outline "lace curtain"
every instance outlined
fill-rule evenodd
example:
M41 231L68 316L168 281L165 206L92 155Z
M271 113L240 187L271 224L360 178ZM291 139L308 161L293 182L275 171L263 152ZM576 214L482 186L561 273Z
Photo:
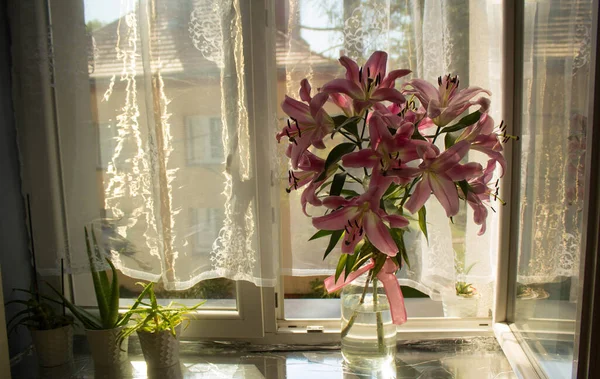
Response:
M270 169L256 166L255 142L248 96L251 80L247 66L249 57L248 26L249 3L243 0L86 0L74 6L52 1L52 13L38 6L36 18L45 17L53 32L46 41L53 51L39 57L34 71L49 63L52 75L47 87L41 82L34 87L55 88L56 101L65 109L77 109L76 117L69 119L57 110L56 123L63 180L68 250L47 254L64 258L67 272L84 273L89 271L82 226L92 224L99 244L106 248L117 268L129 278L162 282L167 290L186 289L203 280L221 277L252 282L260 286L274 286L276 277L275 258L261 254L258 234L257 171ZM41 273L53 275L59 272L60 263L46 260L39 267ZM261 147L271 150L274 138L262 138ZM35 46L40 35L33 33L29 46ZM65 91L63 87L77 88L78 95ZM23 3L20 13L29 14L28 5ZM78 67L66 68L67 61Z
M590 64L592 18L592 1L573 0L561 2L560 6L551 2L526 2L525 19L526 37L524 55L524 86L521 182L521 228L520 251L517 281L523 285L563 281L571 277L571 299L576 293L580 259L583 204L584 172L588 101L588 87Z
M285 94L298 98L298 82L306 76L315 88L343 73L339 66L328 62L344 54L356 59L361 63L376 49L390 52L389 69L410 68L414 76L434 82L438 76L451 73L461 76L461 85L474 85L490 89L493 93L491 114L499 124L501 112L501 71L502 6L500 1L471 0L447 2L423 0L314 1L308 0L289 0L289 13L286 29L286 52L280 59L280 65L284 66L286 75ZM482 295L479 316L487 316L491 305L497 255L497 214L490 212L487 234L477 237L478 227L472 223L471 210L464 207L451 225L440 204L432 197L427 204L429 242L415 229L406 238L411 268L404 267L398 276L401 284L413 287L439 300L444 291L453 291L455 280L465 280L473 284ZM335 271L337 258L332 253L324 263L321 259L327 241L319 240L307 242L314 232L310 219L304 216L300 207L299 193L293 191L283 202L289 213L283 217L288 218L292 226L284 231L283 244L284 258L283 273L296 276L328 275ZM299 62L289 63L297 54L304 54L304 59ZM486 158L481 155L481 162L485 164Z

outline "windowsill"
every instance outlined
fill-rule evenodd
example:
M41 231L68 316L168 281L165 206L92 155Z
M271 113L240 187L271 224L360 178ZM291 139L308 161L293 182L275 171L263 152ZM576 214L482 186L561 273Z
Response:
M128 378L163 377L214 378L218 377L231 378L260 379L310 378L354 377L365 373L345 367L339 349L339 345L330 345L316 349L304 346L292 345L252 345L239 343L199 342L182 342L180 346L181 354L180 365L158 371L148 372L136 338L131 338L129 360L122 368L121 377ZM488 377L516 378L500 347L493 337L477 337L478 338L443 339L424 341L414 341L398 344L395 365L384 368L400 378L438 377L458 377L464 379L477 379ZM73 364L49 369L38 369L34 355L29 355L12 368L13 377L99 377L103 372L95 371L85 339L78 336L75 341L75 358Z

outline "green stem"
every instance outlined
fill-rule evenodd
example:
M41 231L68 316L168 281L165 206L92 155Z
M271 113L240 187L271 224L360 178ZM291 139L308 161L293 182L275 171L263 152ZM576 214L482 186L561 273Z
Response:
M341 338L344 338L348 333L350 329L353 325L355 322L358 315L358 311L359 310L355 309L347 325L342 329L341 334ZM357 307L358 308L363 304L365 299L370 280L371 275L369 274L367 277L363 291Z
M378 347L378 351L383 354L385 349L384 344L384 336L382 316L378 309L378 280L375 278L372 279L373 287L373 306L376 316L376 320L377 326L376 324Z
M414 186L418 181L421 177L422 176L418 176L418 177L414 179L408 188L409 189L406 189L404 196L400 204L401 208L404 205L410 195L410 192Z
M436 132L432 141L432 144L435 144L437 138L440 134L441 127L439 125L436 130Z

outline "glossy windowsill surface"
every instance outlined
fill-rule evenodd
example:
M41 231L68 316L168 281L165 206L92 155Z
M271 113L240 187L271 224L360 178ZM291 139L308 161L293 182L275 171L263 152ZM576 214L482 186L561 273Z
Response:
M199 378L287 379L294 378L326 379L335 378L351 379L356 378L402 378L435 379L455 378L466 379L517 378L495 339L491 337L418 341L406 341L399 343L394 366L368 372L354 370L345 366L338 346L326 346L322 347L290 345L258 345L230 342L213 343L183 342L181 346L182 353L180 365L167 369L148 372L136 340L131 341L129 360L118 372L95 369L84 340L78 336L75 342L75 357L71 364L56 368L42 369L37 367L34 353L27 356L12 369L13 378L25 379L34 378Z

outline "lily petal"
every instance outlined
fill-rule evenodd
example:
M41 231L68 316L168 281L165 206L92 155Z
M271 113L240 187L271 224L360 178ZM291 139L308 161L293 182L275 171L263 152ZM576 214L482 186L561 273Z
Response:
M413 79L408 82L402 87L404 93L410 94L414 94L420 101L424 107L427 107L431 99L438 99L438 90L430 83L425 80L419 79ZM411 87L413 89L406 89Z
M308 105L289 97L286 95L284 100L281 106L282 110L289 116L294 119L295 119L300 123L309 125L314 124L314 120L312 116Z
M451 217L457 214L459 210L459 202L458 193L455 184L449 177L444 174L430 174L426 176L433 193L446 211L447 217Z
M322 88L322 93L342 93L347 95L354 99L361 99L365 96L362 90L355 82L345 79L335 79L325 84Z
M300 84L301 85L299 93L300 99L306 102L310 102L311 98L310 91L311 93L311 87L307 79L303 79Z
M372 244L381 252L389 256L395 256L398 252L398 248L391 236L387 228L379 216L372 212L366 212L363 221L366 234Z
M347 154L342 157L342 162L343 166L348 167L356 168L365 167L372 167L379 162L380 157L374 150L370 149L364 149L359 151Z
M318 217L313 217L312 222L314 227L320 230L342 230L347 225L348 221L354 219L360 212L357 207L353 206L346 206L339 210L334 211L327 215Z
M382 88L394 88L396 80L411 73L413 71L405 69L400 69L398 70L394 70L389 72L389 74L385 77L379 87Z
M353 82L358 83L359 81L359 67L357 63L353 60L346 56L342 56L339 60L339 61L346 69L346 79Z
M431 187L428 180L425 179L428 174L424 174L424 176L417 184L415 189L408 200L403 207L413 214L417 212L425 203L429 198L431 194Z
M371 100L376 101L389 101L398 104L402 104L406 102L405 98L398 90L391 88L379 88L375 90L371 96Z
M404 217L399 215L387 215L382 217L384 220L388 221L391 227L394 228L401 228L405 227L409 225L409 221Z
M386 70L387 60L388 54L382 51L375 51L369 58L365 64L363 70L363 80L364 82L365 74L370 73L370 78L375 79L379 74L382 80L386 75Z

